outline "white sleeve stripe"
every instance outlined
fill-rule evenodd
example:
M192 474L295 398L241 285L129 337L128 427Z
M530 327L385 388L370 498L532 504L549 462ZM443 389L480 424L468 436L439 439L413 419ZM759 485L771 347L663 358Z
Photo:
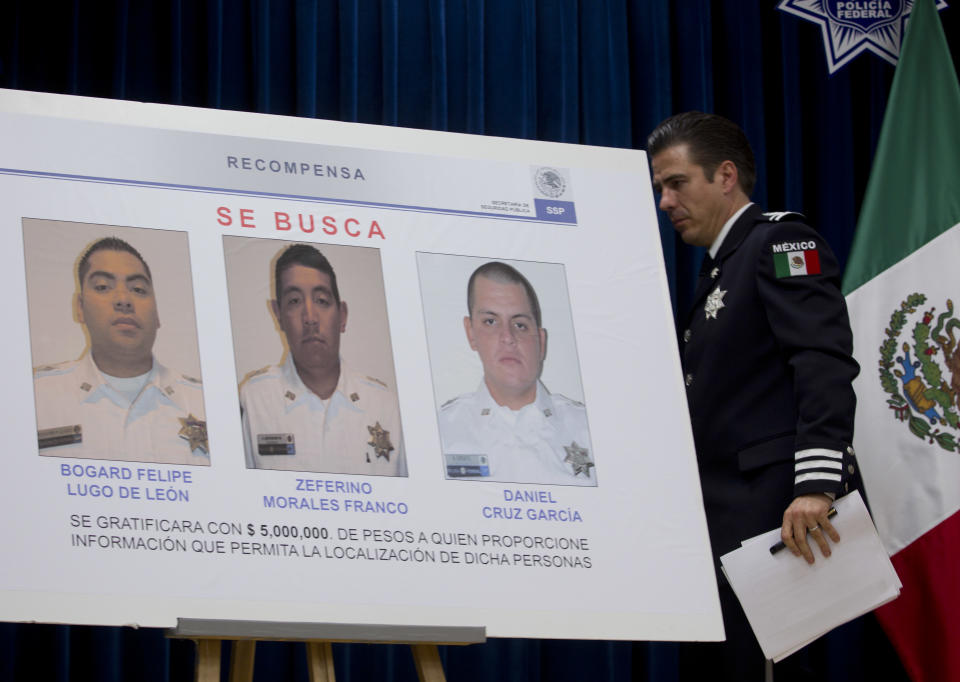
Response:
M838 461L842 461L843 456L842 452L821 448L815 448L797 451L795 454L795 460L811 458L833 459Z
M842 462L831 460L808 460L810 461L796 462L794 470L799 471L807 469L817 468L842 469Z
M800 474L795 477L795 485L808 481L815 480L839 482L841 481L841 474L836 474L817 472L811 472L813 473Z

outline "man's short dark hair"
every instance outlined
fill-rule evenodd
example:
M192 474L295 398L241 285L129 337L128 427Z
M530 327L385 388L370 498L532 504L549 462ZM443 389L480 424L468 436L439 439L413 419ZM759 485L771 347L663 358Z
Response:
M530 306L533 313L537 328L542 328L541 310L535 290L531 284L518 270L507 264L497 261L491 261L477 268L472 274L468 282L467 301L468 313L471 318L474 301L474 283L478 275L502 284L520 284L525 289Z
M278 304L282 299L281 282L282 273L294 265L300 265L317 270L328 275L330 280L332 293L335 301L339 306L340 298L335 273L329 261L320 251L311 245L303 244L293 244L284 250L277 260L275 266L275 294Z
M137 258L143 266L148 279L152 284L152 277L150 269L148 265L140 253L132 246L128 242L116 237L106 237L96 241L87 248L80 259L77 266L77 274L81 291L83 287L84 280L90 269L90 258L96 252L105 250L110 251L126 252Z
M737 124L722 116L695 111L690 111L671 116L660 123L650 134L647 141L648 154L652 157L673 146L687 144L690 160L703 168L707 181L712 182L715 171L723 161L729 160L737 166L739 186L749 198L754 188L756 180L756 168L755 157L745 134Z

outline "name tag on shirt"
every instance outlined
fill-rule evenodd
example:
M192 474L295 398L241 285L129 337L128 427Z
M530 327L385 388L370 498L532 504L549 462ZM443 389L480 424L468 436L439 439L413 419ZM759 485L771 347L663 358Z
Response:
M446 464L447 478L477 478L490 476L489 461L487 455L477 454L444 454Z
M38 445L40 449L78 443L82 442L82 426L77 424L38 430Z
M284 433L280 434L257 434L257 453L262 456L285 455L295 455L296 451L294 435L290 433Z

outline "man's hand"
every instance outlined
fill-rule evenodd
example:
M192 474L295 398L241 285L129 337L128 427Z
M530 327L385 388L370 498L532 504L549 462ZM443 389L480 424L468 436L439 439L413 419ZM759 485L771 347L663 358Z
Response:
M827 494L807 494L796 497L784 513L781 537L787 548L796 556L803 556L809 565L815 562L813 553L807 541L808 534L819 546L824 557L828 557L832 554L826 536L836 543L841 538L826 516L833 502Z

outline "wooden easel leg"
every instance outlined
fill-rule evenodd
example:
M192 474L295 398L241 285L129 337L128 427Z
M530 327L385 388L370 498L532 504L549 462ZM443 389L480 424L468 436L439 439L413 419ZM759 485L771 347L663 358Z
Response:
M256 640L236 640L232 644L230 675L229 682L253 682Z
M215 639L196 639L197 648L195 672L195 678L196 682L219 682L220 678L220 662L221 640Z
M332 644L329 642L306 642L309 676L310 682L335 682L335 675L333 658L332 653Z
M418 675L421 682L445 682L445 677L437 646L434 644L413 644L411 647Z

